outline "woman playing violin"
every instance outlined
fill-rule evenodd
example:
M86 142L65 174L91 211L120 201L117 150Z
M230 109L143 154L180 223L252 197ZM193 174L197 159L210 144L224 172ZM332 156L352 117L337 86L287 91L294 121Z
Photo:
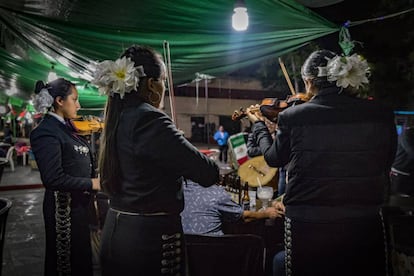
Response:
M307 92L309 93L297 93L291 96L288 96L286 100L281 100L277 98L264 98L260 104L253 105L249 107L249 112L253 114L258 113L256 114L261 114L262 118L266 118L273 123L277 122L277 117L280 112L289 107L306 102L312 98L314 94ZM247 112L240 108L240 110L235 110L232 116L232 120L239 120L247 116Z
M356 54L349 57L338 56L331 51L321 50L312 53L305 62L301 72L307 91L316 95L306 103L288 108L278 114L278 127L274 141L260 113L256 112L251 108L246 113L253 124L252 131L269 166L280 167L288 164L289 183L283 201L286 208L285 230L286 236L285 244L288 275L385 275L383 247L384 243L379 208L383 202L386 187L389 181L388 177L396 146L396 136L393 112L376 101L358 98L349 94L346 88L358 88L368 83L369 68L366 62Z

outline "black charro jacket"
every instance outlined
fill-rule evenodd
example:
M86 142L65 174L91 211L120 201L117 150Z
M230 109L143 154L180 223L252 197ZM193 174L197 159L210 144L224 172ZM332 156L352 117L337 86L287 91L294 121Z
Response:
M75 134L61 122L54 117L46 114L40 124L32 131L30 136L31 148L34 154L40 173L42 182L46 189L53 191L57 190L82 193L85 191L91 191L92 187L91 179L94 173L91 151L87 142L81 137Z
M288 182L284 202L289 213L289 206L313 206L330 207L365 206L379 206L385 198L385 189L389 184L389 171L396 152L396 132L393 112L375 101L356 98L340 93L338 88L332 87L323 90L309 102L289 108L278 114L278 129L275 141L270 137L263 122L256 122L253 127L253 132L268 164L273 167L280 167L288 163Z
M142 213L163 212L178 214L183 210L182 178L190 179L204 186L210 186L218 181L219 173L217 165L198 150L184 138L167 115L149 104L142 102L138 106L128 107L121 113L117 134L117 152L119 156L121 170L119 176L122 184L119 192L111 197L111 207L123 211L138 212Z
M57 275L57 259L60 253L56 248L56 208L54 191L70 192L70 234L71 268L73 275L92 275L92 264L89 223L91 222L90 213L92 183L91 179L94 175L94 171L91 152L88 144L83 138L78 136L61 122L51 115L45 115L42 121L31 133L30 137L31 145L40 173L43 184L46 188L43 205L43 211L46 239L45 275Z

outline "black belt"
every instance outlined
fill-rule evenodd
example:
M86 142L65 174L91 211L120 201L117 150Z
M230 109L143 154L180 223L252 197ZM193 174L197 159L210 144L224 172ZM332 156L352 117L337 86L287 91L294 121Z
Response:
M110 210L116 213L125 215L136 216L165 216L172 215L171 213L165 212L159 211L161 212L134 212L126 211L115 209L111 207Z

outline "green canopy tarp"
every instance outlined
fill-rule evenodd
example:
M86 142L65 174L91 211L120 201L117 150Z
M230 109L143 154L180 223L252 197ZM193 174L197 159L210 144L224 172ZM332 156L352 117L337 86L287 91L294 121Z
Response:
M174 82L179 83L192 79L197 71L213 75L222 75L258 62L275 58L300 47L322 36L338 31L339 27L292 0L276 0L246 1L250 20L249 30L242 32L235 32L231 27L231 18L234 2L227 0L205 1L183 0L170 1L162 0L155 1L143 0L138 1L128 0L111 1L107 0L96 1L88 0L79 1L3 0L0 4L0 22L6 50L0 48L0 91L17 96L28 98L37 79L45 80L53 62L57 74L73 81L79 85L81 103L83 107L90 108L102 107L105 100L94 87L82 87L91 78L94 62L106 59L116 59L124 49L132 44L143 44L148 45L163 53L164 41L169 43L171 55L171 66Z

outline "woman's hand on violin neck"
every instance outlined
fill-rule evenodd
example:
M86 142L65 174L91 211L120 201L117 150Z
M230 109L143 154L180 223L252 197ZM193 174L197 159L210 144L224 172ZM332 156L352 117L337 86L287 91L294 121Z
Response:
M254 122L258 121L258 119L254 112L252 111L251 107L250 107L246 109L246 114L249 120L253 123L256 123Z
M264 121L265 119L261 113L258 108L258 105L251 105L250 107L246 109L246 114L249 119L252 123L254 123L258 121Z

